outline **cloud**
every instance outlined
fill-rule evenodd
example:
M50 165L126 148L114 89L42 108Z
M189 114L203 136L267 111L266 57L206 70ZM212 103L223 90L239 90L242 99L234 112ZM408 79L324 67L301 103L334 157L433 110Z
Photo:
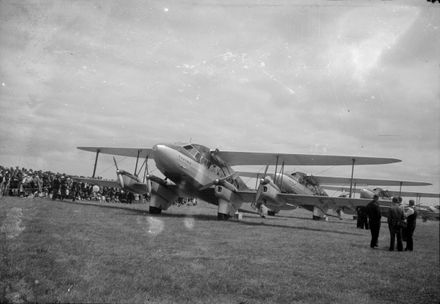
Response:
M424 7L395 3L360 6L343 2L336 5L314 5L267 1L257 5L222 3L201 4L183 3L105 2L39 2L1 3L0 53L0 129L13 131L0 134L1 147L0 162L35 164L51 169L79 174L89 172L94 156L74 149L78 145L149 146L157 142L192 140L212 148L299 153L374 155L403 158L406 164L385 167L380 170L359 169L367 176L376 174L389 178L398 175L413 179L439 180L439 130L438 39L438 19L433 11ZM103 169L112 165L104 159Z

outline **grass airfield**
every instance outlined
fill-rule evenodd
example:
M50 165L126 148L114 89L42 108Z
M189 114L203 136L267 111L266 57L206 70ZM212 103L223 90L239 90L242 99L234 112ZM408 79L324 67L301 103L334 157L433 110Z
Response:
M329 222L311 221L311 213L301 209L285 212L279 216L262 219L257 214L245 213L242 221L231 220L226 222L216 220L216 206L200 203L194 207L172 207L163 215L150 217L144 204L128 205L100 203L77 203L35 199L4 197L0 199L0 302L22 303L29 302L136 303L399 303L440 303L439 222L418 222L415 234L415 252L388 252L389 235L387 224L382 223L378 249L369 249L370 231L356 229L356 222L348 218L341 220L331 217Z

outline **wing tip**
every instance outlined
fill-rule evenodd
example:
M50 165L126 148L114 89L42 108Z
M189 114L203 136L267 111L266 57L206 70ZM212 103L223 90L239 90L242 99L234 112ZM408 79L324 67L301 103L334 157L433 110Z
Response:
M91 152L96 152L100 150L100 148L98 147L90 147L82 146L78 146L77 149Z
M401 162L403 161L401 159L391 158L389 159L391 160L390 163L394 163Z

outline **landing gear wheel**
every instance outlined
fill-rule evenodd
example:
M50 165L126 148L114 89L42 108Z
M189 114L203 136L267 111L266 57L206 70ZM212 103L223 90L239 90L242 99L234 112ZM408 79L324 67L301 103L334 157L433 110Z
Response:
M218 213L217 219L220 220L226 221L227 220L230 218L230 215L222 213Z
M276 212L274 211L267 211L267 214L270 216L275 216Z
M162 209L161 208L153 207L155 206L150 206L149 209L149 213L152 214L161 214Z

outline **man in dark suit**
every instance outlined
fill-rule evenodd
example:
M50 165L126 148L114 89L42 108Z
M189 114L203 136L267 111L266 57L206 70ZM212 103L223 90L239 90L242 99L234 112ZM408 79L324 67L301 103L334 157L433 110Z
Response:
M414 200L410 200L409 203L409 207L405 214L407 222L407 226L405 230L406 234L406 246L405 251L413 251L413 234L415 230L416 226L417 212L414 205Z
M381 223L381 213L380 208L378 202L378 195L374 195L373 199L366 207L366 211L368 216L369 222L369 226L371 234L371 238L370 247L373 248L378 247L378 239Z
M389 209L388 214L388 225L390 233L390 243L389 252L394 250L395 239L397 238L397 251L403 251L402 236L402 226L405 220L403 211L399 203L398 199L393 197L392 201L394 205Z
M368 220L365 206L359 206L356 208L357 216L357 228L364 229L369 229L368 222Z

